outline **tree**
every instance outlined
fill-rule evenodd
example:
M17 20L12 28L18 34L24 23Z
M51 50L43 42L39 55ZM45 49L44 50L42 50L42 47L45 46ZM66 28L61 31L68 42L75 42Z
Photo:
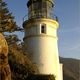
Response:
M12 13L10 13L7 7L6 1L5 3L3 0L0 0L0 31L1 33L8 32L20 31L24 30L22 28L18 27L15 21L14 20L14 16L12 16ZM4 33L6 40L7 38L8 45L13 44L17 42L17 40L19 40L17 36L18 35L13 34L15 35L12 34L11 36L10 34L6 35Z
M15 34L11 35L5 35L5 37L7 41L8 45L19 44L17 43L21 40L19 40L17 35Z
M10 13L7 7L7 4L2 0L0 0L0 32L9 32L23 30L21 28L17 26L15 21L14 20L14 16L12 16L12 13Z
M26 51L25 53L24 47L24 43L18 42L21 40L19 40L17 35L15 34L9 34L7 35L3 32L12 32L16 31L20 31L24 30L22 29L17 26L15 21L14 20L14 16L13 18L12 13L10 13L7 7L7 4L2 0L0 0L0 32L2 32L4 34L8 44L9 49L8 47L9 52L8 57L9 64L11 69L12 77L13 80L25 80L29 74L36 74L38 71L37 66L34 64L32 62L27 55L28 54ZM24 54L26 53L26 55Z

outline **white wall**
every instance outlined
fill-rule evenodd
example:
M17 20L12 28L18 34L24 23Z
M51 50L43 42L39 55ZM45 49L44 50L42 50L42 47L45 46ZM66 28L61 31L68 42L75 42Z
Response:
M32 61L38 65L39 70L40 74L51 74L55 75L56 79L56 80L60 80L60 69L59 60L58 47L57 40L58 40L57 36L57 32L58 24L56 21L48 19L42 19L38 20L35 20L32 24L31 22L27 24L26 23L25 35L26 39L25 37L25 44L26 44L28 48L31 52L30 52L32 57ZM41 23L42 25L43 23L46 24L46 34L41 33L40 29L41 29L40 27ZM36 26L33 26L34 25Z

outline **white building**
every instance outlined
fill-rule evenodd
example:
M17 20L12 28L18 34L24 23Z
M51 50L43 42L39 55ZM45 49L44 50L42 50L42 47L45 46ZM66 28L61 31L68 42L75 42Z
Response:
M58 46L58 42L56 41L58 41L57 30L59 26L58 20L57 22L52 16L54 14L52 13L53 11L52 12L54 5L54 1L52 0L29 0L27 4L28 10L28 20L24 21L23 25L25 32L25 36L24 40L26 48L28 48L29 51L31 56L32 61L36 64L37 64L39 70L39 74L47 74L45 75L53 74L55 76L56 80L63 80L62 67L62 66L59 62Z

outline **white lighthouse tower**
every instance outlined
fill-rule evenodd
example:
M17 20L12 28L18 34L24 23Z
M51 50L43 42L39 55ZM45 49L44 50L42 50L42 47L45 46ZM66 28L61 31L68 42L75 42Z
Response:
M53 15L52 11L53 12L52 10L54 6L54 1L52 0L29 0L27 4L28 10L28 20L24 21L23 26L25 31L25 35L24 40L26 48L28 49L31 56L32 61L36 64L37 64L39 70L39 74L53 74L55 76L55 80L62 80L62 77L63 76L59 75L63 73L59 70L63 68L60 67L59 61L58 46L58 42L57 44L58 39L57 35L57 31L59 24L52 16Z

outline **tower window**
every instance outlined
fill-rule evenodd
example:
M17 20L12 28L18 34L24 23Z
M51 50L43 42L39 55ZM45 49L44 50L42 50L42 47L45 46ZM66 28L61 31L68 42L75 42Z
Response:
M46 33L46 25L44 24L42 25L41 26L41 33Z

